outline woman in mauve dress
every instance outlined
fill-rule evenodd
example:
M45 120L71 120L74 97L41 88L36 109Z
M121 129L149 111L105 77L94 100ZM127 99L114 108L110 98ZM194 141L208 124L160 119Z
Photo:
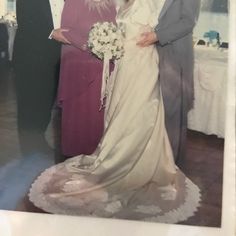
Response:
M102 0L98 1L92 0L66 0L62 14L62 19L61 28L69 31L61 32L64 36L71 44L64 44L62 48L60 78L58 96L58 103L62 110L62 138L61 142L63 155L70 157L80 154L91 154L96 148L103 133L104 111L100 109L100 100L103 66L103 62L90 53L86 48L88 38L88 34L92 25L97 22L111 21L114 22L116 13L115 6L112 0Z

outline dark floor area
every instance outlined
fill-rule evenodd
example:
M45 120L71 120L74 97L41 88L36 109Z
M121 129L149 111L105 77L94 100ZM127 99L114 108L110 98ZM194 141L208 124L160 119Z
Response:
M9 64L0 67L0 209L25 211L34 212L43 212L35 207L27 200L26 194L32 181L40 172L54 163L62 160L59 154L58 145L52 142L55 138L57 143L59 139L58 130L54 132L59 126L54 124L58 122L58 114L56 109L54 109L53 116L53 120L48 130L47 139L52 147L52 150L46 155L39 152L29 156L21 157L16 130L16 100L14 91L13 74ZM180 168L194 183L198 185L202 193L202 201L199 209L194 216L185 221L180 223L181 224L216 227L220 227L221 221L222 191L223 160L224 140L220 139L213 135L205 135L201 133L193 131L188 131L187 154L185 159L181 164Z

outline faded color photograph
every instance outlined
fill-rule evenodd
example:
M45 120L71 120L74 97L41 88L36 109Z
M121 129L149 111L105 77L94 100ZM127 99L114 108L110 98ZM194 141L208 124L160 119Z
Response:
M225 125L228 45L228 6L226 0L100 0L0 0L0 209L47 214L58 214L189 225L216 227L221 227Z

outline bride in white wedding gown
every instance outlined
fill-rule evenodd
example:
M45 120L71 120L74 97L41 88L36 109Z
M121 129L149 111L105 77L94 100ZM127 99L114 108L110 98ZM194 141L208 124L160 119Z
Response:
M103 137L95 152L91 156L79 155L52 167L43 172L32 185L29 195L30 200L38 207L48 212L62 214L105 217L136 220L142 220L171 223L182 221L193 215L199 205L200 197L199 189L175 166L164 123L164 112L161 92L158 81L158 54L154 45L144 48L137 47L136 43L142 32L152 29L157 23L158 16L165 0L131 0L118 10L117 23L125 28L125 54L117 63L111 79L112 84L108 98L105 117L105 129Z

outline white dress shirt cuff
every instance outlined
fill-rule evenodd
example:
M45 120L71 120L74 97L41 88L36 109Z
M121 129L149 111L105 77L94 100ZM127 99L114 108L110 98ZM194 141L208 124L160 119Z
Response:
M53 39L52 36L54 29L53 29L50 34L48 38L49 39Z

